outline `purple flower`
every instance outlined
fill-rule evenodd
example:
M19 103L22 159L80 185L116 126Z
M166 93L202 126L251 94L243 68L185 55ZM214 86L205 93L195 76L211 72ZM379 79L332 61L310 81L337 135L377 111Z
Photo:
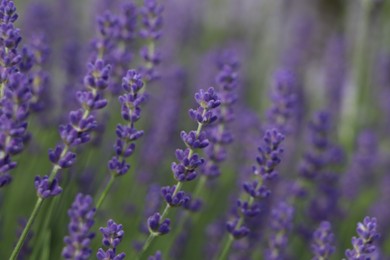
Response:
M51 181L49 181L49 177L47 176L41 177L36 175L34 183L37 193L38 197L45 199L49 197L52 197L57 195L61 193L62 189L59 185L58 180L59 179L55 178Z
M236 219L237 220L230 221L226 223L226 229L234 238L235 239L240 239L245 237L250 233L250 229L248 227L244 226L238 226L238 220Z
M30 104L31 110L34 112L40 112L44 109L49 107L50 103L49 77L48 73L44 70L43 66L47 63L47 59L49 54L49 49L47 41L47 38L44 33L37 33L30 39L30 43L27 48L23 48L22 54L22 62L18 65L21 67L21 71L29 71L29 75L32 79L32 87L31 85L32 98ZM32 57L23 58L27 55L23 55L25 52Z
M330 130L330 117L328 113L322 111L315 114L312 120L309 124L309 147L309 151L305 153L303 161L301 162L299 170L301 175L306 179L313 179L317 177L322 169L326 166L327 160L327 155L326 153L330 147L330 142L328 137Z
M70 167L74 164L77 155L69 150L74 148L91 140L91 133L96 128L97 123L93 114L94 110L99 110L105 107L107 101L103 98L102 91L108 87L108 82L110 69L110 65L105 65L103 61L98 60L94 63L90 63L88 67L88 72L84 79L85 90L77 92L77 97L81 107L80 109L69 112L69 123L62 125L60 125L59 130L62 141L62 144L58 144L55 149L49 149L49 158L54 165L52 173L46 181L49 182L45 185L51 186L49 183L55 179L58 170ZM36 188L42 189L40 182L41 178L37 177L38 185L36 180ZM46 196L40 196L45 199L49 196L54 196L59 193L52 192ZM43 193L38 190L38 194Z
M309 203L306 214L317 224L321 221L331 219L332 217L339 216L341 212L339 206L338 199L340 196L340 191L337 184L340 175L330 168L333 166L337 166L341 164L343 160L343 150L338 146L332 143L330 137L331 131L331 127L330 123L331 119L329 113L324 111L320 111L315 114L313 119L309 122L309 131L308 135L309 139L307 151L305 152L303 160L299 163L299 172L302 178L299 182L297 186L301 186L303 182L314 186L316 196L312 196L307 188L296 187L295 196L302 196L309 199ZM307 229L309 225L305 223L302 229ZM307 234L312 234L311 229Z
M121 253L117 255L116 255L114 250L110 248L106 251L105 251L101 248L99 248L96 256L98 260L123 260L125 257L126 256L125 253Z
M8 81L4 84L4 97L0 97L0 122L1 120L0 129L0 188L10 183L12 179L8 172L16 167L16 163L12 161L12 157L22 152L24 148L24 144L28 138L27 127L28 126L27 119L29 112L29 104L31 97L30 85L31 81L21 73L16 72L9 75Z
M106 10L102 15L97 18L98 35L92 42L92 55L91 60L95 60L104 58L106 60L111 63L112 61L112 51L114 47L114 42L116 38L119 33L119 21L118 17L110 12L111 11Z
M176 186L171 186L173 187L167 186L166 187L162 187L161 190L162 195L167 203L168 204L172 207L179 207L183 204L185 204L189 202L190 201L190 197L187 195L186 195L184 191L179 191L175 193L175 190Z
M93 204L93 200L91 196L78 193L71 207L68 211L68 214L70 218L70 222L68 226L69 235L64 238L64 241L66 245L63 249L62 256L66 259L89 259L92 252L91 247L90 249L91 240L95 237L94 233L90 231L94 223L94 216L96 211Z
M118 246L122 239L124 234L123 228L121 224L117 224L112 220L110 219L107 223L107 227L102 227L99 229L103 236L102 244L108 247L116 248Z
M140 31L140 36L148 42L146 46L142 47L140 53L145 62L145 64L141 69L146 80L146 81L150 81L156 79L158 75L154 68L159 64L161 59L161 55L155 48L155 44L161 36L161 29L163 21L162 15L163 7L162 5L158 4L157 0L144 0L144 5L140 9L142 25L142 29Z
M219 65L220 69L215 79L217 86L217 90L221 98L221 106L215 110L215 113L218 118L218 122L207 129L207 136L210 141L210 145L205 149L208 159L202 169L204 175L209 178L216 178L220 175L219 164L225 160L227 155L226 146L233 142L233 136L229 128L229 124L234 118L233 104L234 104L237 98L236 93L238 85L238 74L237 70L239 65L236 56L236 54L229 51L224 51L220 58Z
M274 260L283 259L285 256L286 249L288 242L288 233L292 228L294 212L294 208L290 205L284 202L280 202L272 209L270 219L271 232L269 238L269 247L266 253L266 259L276 259Z
M281 133L285 134L289 134L293 129L293 118L296 113L296 107L297 97L295 93L297 86L297 82L295 74L291 71L286 69L278 69L273 76L274 80L273 90L271 94L272 106L267 112L267 117L269 126L278 129Z
M31 80L23 74L18 72L16 70L8 74L5 82L2 83L4 97L0 95L0 119L1 123L0 128L0 188L10 183L12 179L11 175L8 172L16 167L16 163L12 161L12 157L22 152L24 145L29 140L29 135L27 132L27 118L29 114L29 108L32 95L31 94Z
M330 222L326 221L322 221L317 229L314 231L312 240L311 244L311 248L314 255L312 259L314 260L329 259L332 254L334 253L335 249L334 243L335 243L334 239L334 235L331 230L331 226Z
M244 192L250 196L245 200L241 199L237 201L236 211L237 213L233 220L228 221L226 226L228 231L236 240L244 237L250 233L250 229L246 227L243 221L244 218L252 218L258 216L262 209L259 199L263 199L269 196L271 192L265 183L274 179L277 175L276 167L281 161L281 157L283 150L280 146L282 141L284 140L284 135L279 132L275 129L267 130L263 138L264 143L258 147L259 155L256 159L258 165L253 167L253 180L244 182L243 186Z
M204 163L204 159L202 158L197 154L192 154L192 150L187 148L186 150L177 149L176 152L176 157L179 163L173 162L171 168L174 175L174 177L177 181L182 182L191 181L197 177L197 174L196 169L201 165Z
M125 254L124 253L116 254L116 248L120 243L123 237L124 233L122 225L116 223L111 219L107 221L107 227L102 227L98 230L103 234L102 244L107 247L109 248L105 251L101 248L100 247L97 253L97 258L100 260L121 260L125 258Z
M13 2L14 1L6 0L2 0L1 4L0 5L0 19L1 23L11 23L15 22L18 17L18 15L16 12L16 8Z
M16 66L21 60L21 56L17 53L17 48L21 40L21 37L19 33L19 29L14 27L14 22L17 20L18 16L16 12L16 8L13 1L7 0L2 0L0 4L0 58L1 70L0 68L1 79L0 81L2 84L7 81L8 76L7 74L15 70L14 66ZM0 90L0 97L2 97L4 90L4 86L1 86Z
M170 221L169 219L165 219L162 221L161 222L161 217L159 213L157 212L150 216L147 221L149 230L150 233L158 235L163 235L169 233L170 229Z
M141 113L141 106L145 100L145 96L140 91L144 85L140 74L133 70L129 70L123 79L122 86L126 93L120 96L119 99L121 106L121 113L122 117L127 123L126 125L118 124L116 132L117 138L114 146L116 154L113 157L108 163L108 167L112 174L119 176L126 174L130 167L130 165L126 162L126 158L130 157L133 153L135 149L135 141L143 135L143 131L137 130L134 125L139 120Z
M377 250L375 244L379 237L380 236L376 229L377 227L376 222L376 218L369 217L365 217L363 221L357 224L356 232L358 233L358 237L353 237L352 240L353 249L348 249L344 252L348 260L360 260L371 259L370 256L374 255Z

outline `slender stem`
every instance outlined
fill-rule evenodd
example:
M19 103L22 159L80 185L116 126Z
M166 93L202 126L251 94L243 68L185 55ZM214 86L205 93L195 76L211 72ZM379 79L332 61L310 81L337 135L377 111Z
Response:
M108 193L112 186L114 182L115 176L111 174L111 176L108 183L107 184L105 188L101 194L96 205L96 209L100 208L100 207L102 204Z
M31 259L37 259L39 252L40 249L44 248L45 240L45 235L44 235L48 228L51 218L51 216L54 210L54 206L60 197L56 196L53 200L50 200L48 208L49 209L44 212L44 218L39 219L41 221L36 224L37 230L35 234L35 235L38 238L35 240L35 244L34 248L32 256L31 254Z
M234 240L233 236L231 235L229 235L227 239L224 241L226 241L223 249L222 252L218 258L218 260L222 260L226 259L229 252L232 244Z
M43 199L39 197L30 216L28 221L20 237L19 238L17 243L10 257L10 260L15 260L17 257L23 245L25 240L34 221L42 205L44 200Z
M24 229L22 234L19 239L10 257L11 260L16 259L18 255L20 250L23 245L31 227L34 221L37 216L42 205L44 200L40 197L38 197L38 199L36 203L28 221ZM53 181L61 167L54 163L48 179L50 183ZM66 155L70 148L69 145L65 144L65 146L61 153L60 158L61 158ZM89 108L84 112L83 117L84 119L87 118L90 113L90 112Z

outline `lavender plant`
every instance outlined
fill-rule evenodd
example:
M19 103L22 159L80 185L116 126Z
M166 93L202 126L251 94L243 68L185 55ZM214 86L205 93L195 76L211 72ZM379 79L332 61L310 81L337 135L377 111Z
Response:
M76 197L74 202L68 212L70 218L70 222L68 226L69 235L64 238L65 246L62 252L62 256L66 259L87 259L91 256L92 250L90 247L91 241L94 238L95 234L90 231L94 223L95 208L93 206L93 201L91 196L79 193Z
M196 131L191 131L187 133L184 131L181 132L181 138L187 147L185 150L179 149L176 150L176 157L179 163L173 162L171 167L174 177L177 182L175 186L166 186L161 188L161 192L166 204L164 209L161 214L158 211L148 218L149 235L144 244L140 256L146 251L155 237L167 234L170 230L170 219L166 218L170 208L184 206L191 198L185 192L181 190L184 183L194 180L197 176L196 169L204 163L204 159L195 153L195 149L204 149L209 143L204 131L202 131L204 127L212 123L217 120L217 116L212 111L219 106L221 102L213 88L209 88L207 91L201 90L195 94L195 99L199 106L195 109L190 109L189 112L190 117L198 124Z
M202 259L388 259L390 255L389 216L389 105L390 90L388 36L390 3L386 1L212 1L142 0L42 1L0 0L0 259L173 259L197 260ZM257 155L255 167L251 167L253 154ZM215 88L197 89L211 84ZM185 108L194 106L189 112L190 121ZM43 158L49 150L49 161Z
M283 152L283 149L279 147L281 143L284 139L284 135L274 129L267 130L263 138L264 143L258 148L259 154L256 158L258 166L253 166L253 179L243 183L243 193L248 197L245 199L241 199L237 200L234 218L226 223L226 229L229 234L228 237L222 245L222 249L218 259L226 259L227 255L229 252L231 245L235 239L240 239L246 236L250 233L250 229L245 224L245 219L255 217L259 215L262 209L261 200L267 198L271 192L266 184L277 176L276 166L281 162L281 156Z
M17 163L11 158L22 151L27 134L27 118L29 114L29 104L32 96L31 91L31 83L27 76L17 70L19 65L25 67L26 72L31 66L32 61L22 62L22 56L18 52L18 46L21 40L19 29L14 27L14 23L18 17L14 3L12 1L4 0L0 3L0 63L1 67L0 86L0 118L1 122L0 131L0 187L4 187L10 183L12 178L9 172L16 167Z

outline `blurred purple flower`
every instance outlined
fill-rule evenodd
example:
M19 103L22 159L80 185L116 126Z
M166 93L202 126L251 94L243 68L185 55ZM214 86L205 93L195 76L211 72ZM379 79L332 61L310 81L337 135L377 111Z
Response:
M98 260L123 260L125 257L125 253L122 253L116 254L116 248L120 243L122 240L124 233L122 225L116 223L111 219L107 221L107 227L102 227L98 230L103 234L102 244L107 247L109 248L105 251L101 248L98 249L97 255L96 255Z
M63 248L62 255L65 259L81 259L79 260L88 259L91 255L92 251L91 246L91 240L95 237L94 233L90 231L94 223L95 207L94 209L93 200L91 196L78 193L71 207L68 211L68 214L70 218L70 222L68 226L69 235L64 238L64 242L67 245Z
M375 253L377 249L375 244L379 237L380 236L376 229L377 227L376 218L365 217L363 222L358 222L356 230L358 237L353 237L352 240L353 249L348 249L344 252L348 260L357 260L370 259Z
M314 231L312 240L311 244L311 248L314 255L312 259L312 260L316 260L329 259L332 254L334 253L335 249L334 243L335 243L334 239L334 235L331 230L331 226L330 222L326 221L322 221L317 229Z

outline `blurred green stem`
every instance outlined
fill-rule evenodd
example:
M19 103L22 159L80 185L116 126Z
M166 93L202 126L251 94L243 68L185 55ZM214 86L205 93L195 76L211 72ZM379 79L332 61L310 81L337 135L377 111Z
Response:
M233 236L231 235L229 235L225 240L224 246L222 252L218 258L218 259L222 260L226 259L229 252L232 244L234 240Z
M114 182L115 177L112 173L111 176L105 188L101 194L98 200L96 205L96 209L99 209L102 204L103 203L105 198L106 198L108 193L112 186Z
M30 216L28 221L12 253L10 257L10 260L14 260L18 258L17 257L23 245L25 240L34 221L39 211L39 210L42 206L44 200L43 199L39 197Z

